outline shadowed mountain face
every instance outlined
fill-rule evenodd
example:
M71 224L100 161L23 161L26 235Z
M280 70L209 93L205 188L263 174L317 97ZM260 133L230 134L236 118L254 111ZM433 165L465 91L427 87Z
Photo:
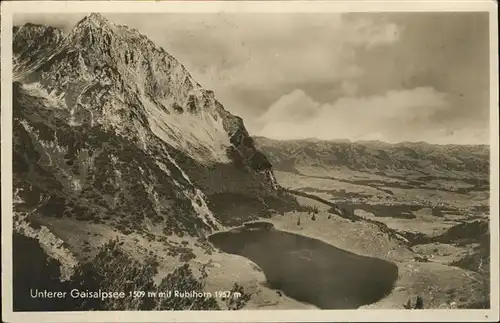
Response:
M216 99L214 93L201 87L178 61L143 35L124 26L117 26L95 13L82 19L66 36L60 30L48 26L28 24L13 29L14 79L13 125L14 157L14 189L20 210L36 209L45 216L71 216L86 220L120 222L124 225L140 228L147 222L164 228L164 232L197 235L202 231L216 229L222 222L208 205L218 204L210 199L226 192L244 195L254 201L261 201L262 196L275 196L271 165L265 156L257 151L240 118L232 115Z
M344 167L352 170L384 175L405 174L416 175L420 177L431 176L432 178L489 179L489 147L484 145L434 145L423 142L391 144L376 141L362 142L326 141L312 139L279 141L262 137L255 137L256 146L266 154L276 170L292 172L298 172L301 167L313 167L327 169Z

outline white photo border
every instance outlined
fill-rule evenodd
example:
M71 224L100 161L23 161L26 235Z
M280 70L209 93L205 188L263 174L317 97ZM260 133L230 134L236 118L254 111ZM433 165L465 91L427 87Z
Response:
M2 300L3 320L7 322L266 322L339 322L343 321L404 322L416 321L443 322L493 322L499 320L499 180L498 95L498 22L497 5L495 1L187 1L8 1L3 1L1 5L1 123L2 243ZM490 180L491 276L490 280L491 292L491 308L482 310L466 309L383 310L379 309L335 310L250 310L228 311L121 311L75 312L13 312L12 307L12 156L12 39L13 13L69 13L71 12L155 13L162 12L180 13L241 12L409 12L489 12L490 36L490 150L491 165Z

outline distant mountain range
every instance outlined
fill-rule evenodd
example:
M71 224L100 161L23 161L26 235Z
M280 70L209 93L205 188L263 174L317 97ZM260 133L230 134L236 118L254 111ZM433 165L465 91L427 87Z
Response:
M264 152L276 170L295 172L304 167L313 167L325 169L340 168L379 174L381 175L400 174L454 178L476 178L489 179L489 145L436 145L423 142L407 142L395 144L391 144L378 141L351 142L347 141L329 141L313 139L279 141L263 137L254 137L257 148Z
M56 28L28 23L13 29L14 81L13 106L14 186L17 211L35 211L45 216L72 217L99 222L104 221L140 228L149 223L163 229L166 234L175 233L196 235L219 228L231 219L220 216L227 205L223 197L227 194L264 206L264 199L276 197L274 177L268 159L256 149L240 118L229 113L216 99L214 92L204 89L177 60L142 34L125 26L118 26L96 13L84 18L67 34Z

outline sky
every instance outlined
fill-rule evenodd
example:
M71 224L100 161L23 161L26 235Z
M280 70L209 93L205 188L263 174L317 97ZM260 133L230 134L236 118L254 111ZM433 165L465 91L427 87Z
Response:
M102 14L113 22L135 28L150 38L179 60L202 86L215 91L217 99L231 112L242 117L250 134L279 139L316 138L320 139L379 140L388 142L423 141L440 144L483 144L489 141L489 25L487 13L442 13L309 13L121 14ZM41 16L15 16L15 23L31 22L48 24L68 31L85 14L47 15Z

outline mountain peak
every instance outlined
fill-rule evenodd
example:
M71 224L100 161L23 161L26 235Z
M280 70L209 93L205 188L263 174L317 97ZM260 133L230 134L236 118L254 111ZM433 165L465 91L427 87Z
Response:
M74 27L71 33L75 34L80 34L84 31L90 31L96 33L102 33L106 32L107 33L113 30L113 23L112 23L99 13L92 13L86 16L79 21Z
M101 51L108 52L111 40L116 37L116 28L114 24L100 14L98 13L93 13L83 18L76 24L67 37L66 42L77 48L87 48L95 50L96 49Z
M91 24L97 26L108 26L112 23L99 13L91 13L91 14L85 17L81 20L80 19L80 23Z

